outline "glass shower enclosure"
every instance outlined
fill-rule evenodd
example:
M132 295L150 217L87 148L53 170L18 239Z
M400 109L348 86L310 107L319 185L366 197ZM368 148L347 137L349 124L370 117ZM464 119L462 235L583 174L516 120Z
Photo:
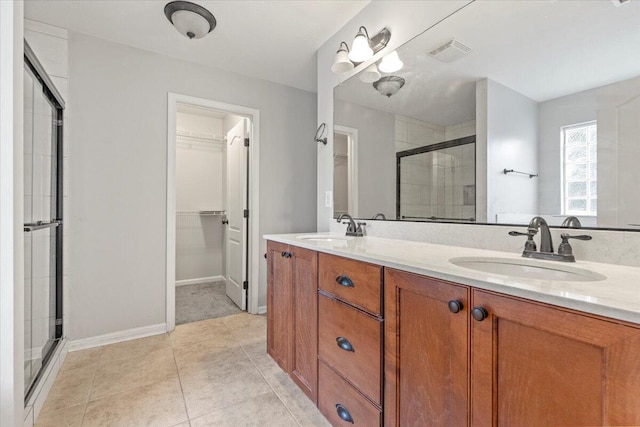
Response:
M24 72L24 244L25 280L24 335L25 400L29 397L62 336L62 273L63 205L62 176L63 154L62 150L63 100L28 44L25 41Z

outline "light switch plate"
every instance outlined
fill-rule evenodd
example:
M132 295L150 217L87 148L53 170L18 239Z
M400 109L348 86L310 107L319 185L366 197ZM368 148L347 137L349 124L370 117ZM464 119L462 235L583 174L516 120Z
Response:
M333 199L332 191L325 191L325 207L330 208L332 207L332 203Z

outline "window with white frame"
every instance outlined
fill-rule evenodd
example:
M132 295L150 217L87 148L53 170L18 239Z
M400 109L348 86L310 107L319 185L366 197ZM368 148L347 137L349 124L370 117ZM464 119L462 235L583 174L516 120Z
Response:
M597 212L597 125L596 121L562 127L561 131L563 160L562 175L562 193L563 215L595 216Z

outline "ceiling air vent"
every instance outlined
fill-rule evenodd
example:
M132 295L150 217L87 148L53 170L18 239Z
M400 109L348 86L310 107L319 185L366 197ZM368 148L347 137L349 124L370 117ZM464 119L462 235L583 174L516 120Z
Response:
M450 63L455 61L470 53L472 48L457 40L453 39L429 52L429 55L438 60L445 63Z

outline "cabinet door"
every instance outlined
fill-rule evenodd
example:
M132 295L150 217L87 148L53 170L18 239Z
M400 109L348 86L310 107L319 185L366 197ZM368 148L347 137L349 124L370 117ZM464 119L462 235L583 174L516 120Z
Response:
M468 426L469 345L468 287L385 268L385 405L384 410L385 426ZM461 305L457 314L450 310L449 302L455 310L455 301Z
M471 390L472 422L474 426L533 426L640 425L640 365L638 357L640 353L640 330L623 324L543 304L483 291L473 291L473 306L485 308L488 317L481 321L472 320L472 347Z
M268 276L267 299L267 352L285 372L290 372L292 345L292 265L289 246L275 242L269 241L267 245Z
M293 291L292 295L293 315L293 343L291 366L291 377L313 402L317 402L317 388L318 366L317 351L318 347L317 334L318 321L317 306L318 290L317 279L318 257L317 252L296 247L292 247L293 277Z

